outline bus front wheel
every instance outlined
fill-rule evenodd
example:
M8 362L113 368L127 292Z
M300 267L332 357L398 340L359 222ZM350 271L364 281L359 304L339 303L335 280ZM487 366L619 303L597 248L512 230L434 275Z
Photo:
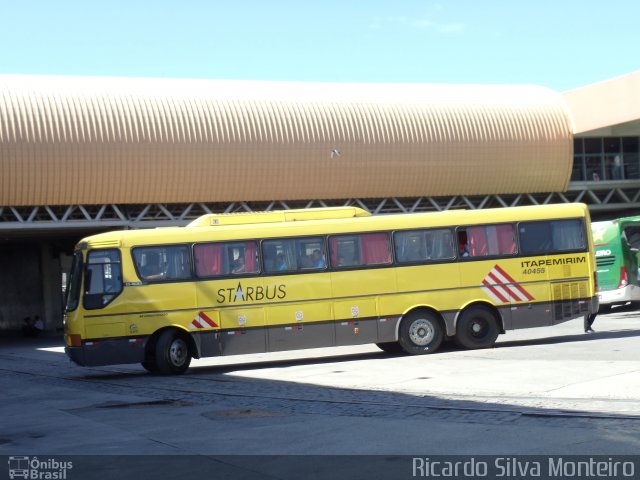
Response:
M158 339L155 350L155 362L158 372L165 375L172 374L183 374L188 368L191 361L187 340L183 334L175 330L167 330L162 333Z
M401 322L399 332L399 344L406 353L414 355L428 354L436 351L442 342L444 337L444 333L441 322L433 313L426 311L416 311L408 314Z
M473 306L462 312L458 322L454 339L459 346L469 349L476 349L493 347L499 334L499 326L495 315L490 309L484 306L478 305Z

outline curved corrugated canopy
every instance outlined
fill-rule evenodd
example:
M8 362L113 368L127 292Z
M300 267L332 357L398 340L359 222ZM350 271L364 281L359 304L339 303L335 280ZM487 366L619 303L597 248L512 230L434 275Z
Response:
M13 76L0 76L0 206L125 203L164 203L432 196L565 191L570 178L572 165L572 122L560 96L544 88L525 86L322 84L187 80Z

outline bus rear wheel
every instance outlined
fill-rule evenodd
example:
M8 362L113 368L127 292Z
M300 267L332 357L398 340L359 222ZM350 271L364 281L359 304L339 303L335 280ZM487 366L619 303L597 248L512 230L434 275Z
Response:
M469 308L462 312L458 322L454 339L459 346L469 349L476 349L493 347L499 334L499 329L498 322L495 315L488 307L477 305Z
M415 311L405 316L400 325L399 334L399 344L406 353L413 355L429 354L437 351L444 338L444 333L442 325L439 319L435 314L427 311Z
M188 342L185 335L175 330L166 330L159 336L155 349L155 363L158 372L165 375L174 374L183 374L188 368L191 361L191 356L189 350Z

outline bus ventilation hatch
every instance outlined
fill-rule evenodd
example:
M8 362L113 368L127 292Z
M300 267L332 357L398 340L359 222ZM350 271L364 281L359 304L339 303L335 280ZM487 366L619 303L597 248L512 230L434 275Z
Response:
M553 302L554 320L559 321L575 318L588 311L588 286L587 282L564 282L552 285L552 296Z

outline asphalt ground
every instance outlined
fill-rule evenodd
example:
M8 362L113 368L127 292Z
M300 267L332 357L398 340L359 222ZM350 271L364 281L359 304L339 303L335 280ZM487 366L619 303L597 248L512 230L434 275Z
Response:
M149 375L139 364L88 368L72 365L63 353L61 337L48 335L33 340L17 336L0 339L0 455L149 455L154 458L190 455L396 455L400 456L453 455L637 455L640 451L640 312L619 309L595 319L595 334L583 334L581 319L555 326L506 333L492 349L469 351L447 344L440 352L425 356L389 355L370 345L195 360L186 375L171 377Z

